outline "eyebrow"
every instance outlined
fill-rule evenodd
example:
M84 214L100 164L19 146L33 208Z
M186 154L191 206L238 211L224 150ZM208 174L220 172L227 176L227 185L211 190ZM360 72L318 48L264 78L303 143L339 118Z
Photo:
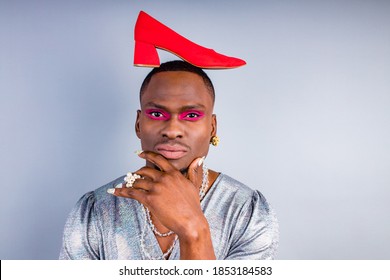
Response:
M207 108L204 105L200 104L195 104L193 105L189 105L181 107L180 111L183 111L195 109L200 109L204 110ZM168 108L162 105L153 102L149 102L145 104L145 107L153 107L167 111L169 111Z

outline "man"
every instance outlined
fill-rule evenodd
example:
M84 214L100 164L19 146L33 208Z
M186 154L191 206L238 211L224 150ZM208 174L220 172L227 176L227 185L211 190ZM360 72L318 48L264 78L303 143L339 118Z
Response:
M141 87L140 96L141 109L137 113L135 129L143 150L138 155L146 161L146 165L126 178L121 177L106 185L83 196L72 211L65 226L63 245L60 259L273 259L278 243L278 226L274 213L260 192L251 189L226 175L205 168L203 161L208 153L210 140L215 140L217 128L217 120L213 113L214 99L214 89L212 83L204 71L184 61L175 61L162 64L159 68L154 68L145 79Z

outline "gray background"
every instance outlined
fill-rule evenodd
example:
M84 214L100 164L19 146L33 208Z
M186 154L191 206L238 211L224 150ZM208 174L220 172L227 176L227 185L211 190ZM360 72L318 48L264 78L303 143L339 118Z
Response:
M228 174L262 192L276 209L280 223L281 238L278 259L390 259L390 174L390 1L104 1L8 1L0 0L0 173L1 185L0 208L0 259L56 259L60 250L63 226L70 210L81 195L139 167L143 162L132 153L141 147L134 133L139 85L149 69L133 67L133 28L139 11L144 10L191 40L226 54L243 58L249 63L246 67L225 71L207 71L216 86L220 146L213 148L206 163L209 167ZM166 61L176 57L161 51L161 60Z

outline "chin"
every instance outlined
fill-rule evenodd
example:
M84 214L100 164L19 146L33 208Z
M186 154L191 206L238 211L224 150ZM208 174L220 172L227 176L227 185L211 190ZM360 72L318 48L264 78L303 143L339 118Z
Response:
M169 160L169 161L175 168L179 170L183 173L183 169L186 173L191 162L176 160Z

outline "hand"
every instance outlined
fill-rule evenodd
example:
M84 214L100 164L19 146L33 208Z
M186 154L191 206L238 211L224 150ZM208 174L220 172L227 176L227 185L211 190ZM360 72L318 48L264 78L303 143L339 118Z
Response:
M161 171L146 166L135 172L144 178L135 181L132 188L119 188L115 189L115 195L135 199L147 207L150 211L163 225L177 234L179 238L189 236L200 229L204 229L205 223L207 223L200 206L199 193L199 188L202 183L203 174L202 169L202 158L195 159L189 166L187 178L178 170L174 167L161 155L151 152L142 152L139 156L158 167Z

